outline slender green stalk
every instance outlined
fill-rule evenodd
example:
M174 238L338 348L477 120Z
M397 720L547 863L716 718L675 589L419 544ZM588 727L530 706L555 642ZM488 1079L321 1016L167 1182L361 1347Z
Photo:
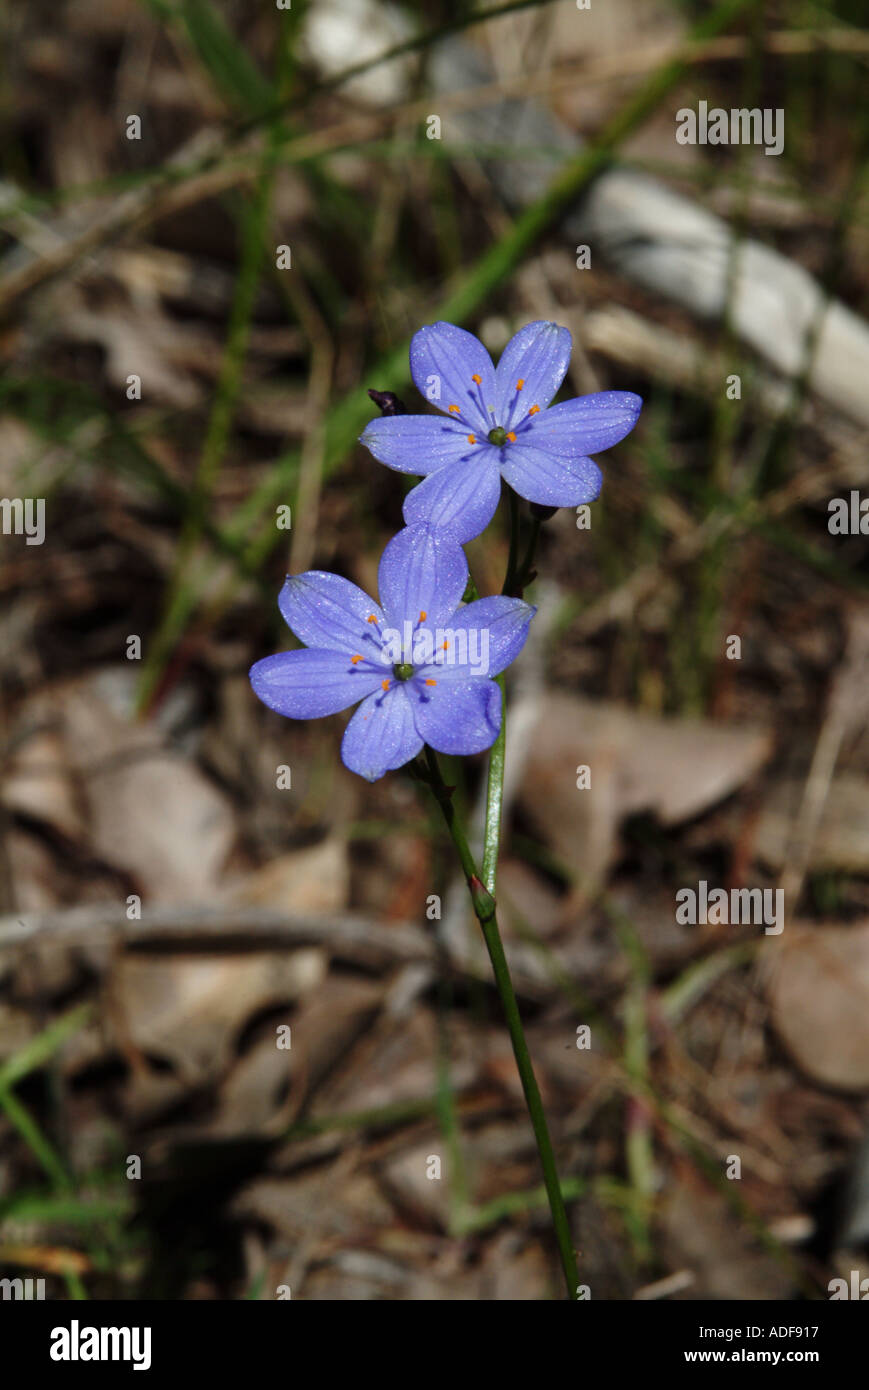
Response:
M506 731L506 695L504 679L499 675L497 682L501 691L501 722L498 736L490 751L487 788L487 804L482 871L482 881L488 892L494 896L496 888L497 864L500 841L500 827L502 813ZM508 489L510 537L507 570L502 591L506 595L518 595L530 581L541 524L539 516L533 516L525 554L519 562L520 523L519 500L513 489Z
M506 694L503 676L497 679L501 690L501 722L498 736L490 752L484 837L483 886L492 899L491 913L486 920L479 918L502 1000L543 1168L546 1187L570 1300L577 1298L578 1275L574 1251L550 1139L540 1096L527 1047L507 962L497 924L494 899L502 817L506 740ZM503 588L505 594L519 594L531 578L541 521L534 515L524 557L519 565L520 516L517 496L510 490L510 541L508 565Z
M487 802L482 869L482 881L487 891L494 896L496 889L497 863L500 844L500 831L502 807L506 738L506 696L504 678L500 675L497 680L501 693L501 722L498 736L490 751L487 786Z
M18 1131L45 1172L57 1189L67 1191L71 1189L71 1181L55 1151L28 1110L20 1101L12 1090L6 1087L0 1087L0 1108L10 1122Z
M475 913L479 922L488 952L505 1016L543 1171L544 1180L569 1299L575 1302L579 1280L570 1228L542 1102L525 1037L518 1005L497 923L494 897L481 880L463 827L453 808L451 789L445 784L435 752L427 746L425 752L428 774L426 778L441 808L467 880Z

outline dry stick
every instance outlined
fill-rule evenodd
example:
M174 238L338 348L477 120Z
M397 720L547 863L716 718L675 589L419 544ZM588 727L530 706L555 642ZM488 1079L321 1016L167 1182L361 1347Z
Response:
M408 921L385 925L361 913L288 913L268 907L231 904L156 904L148 906L141 920L128 920L124 905L114 901L0 917L0 952L21 947L35 940L51 938L60 945L80 943L110 947L117 942L134 949L145 945L180 951L209 949L219 951L281 950L309 944L320 944L338 959L377 970L395 963L436 966L436 950L430 936ZM551 983L531 952L517 951L513 974L523 996L534 1001L547 998ZM459 974L480 979L481 965L470 953L451 952L451 965Z
M216 948L262 949L321 943L345 959L379 965L395 961L433 961L434 953L430 938L412 923L395 922L387 927L361 914L290 914L258 905L218 904L156 904L147 907L141 920L128 920L124 904L113 901L0 917L0 950L19 947L49 936L61 944L80 941L109 943L119 938L130 947L153 942L177 949L206 944Z
M65 239L52 224L40 223L14 206L0 216L19 241L31 247L37 260L10 274L0 285L0 307L83 256L130 229L254 178L252 159L261 132L252 132L247 143L236 139L229 160L208 168L203 165L221 157L228 145L222 130L208 129L184 144L166 163L175 178L168 186L160 180L165 172L159 169L142 189L131 190L87 228ZM563 89L574 90L578 79L584 85L641 77L677 56L690 66L744 58L746 47L744 36L723 36L689 48L678 43L649 44L601 59L571 59L537 78L524 73L437 97L441 114L459 114L501 99L551 95ZM395 125L422 117L430 110L431 98L425 96L382 111L361 112L315 134L289 138L282 151L289 160L315 158L351 143L362 143ZM798 56L822 51L869 58L869 35L846 29L771 32L764 38L767 51L783 56Z
M256 157L262 135L253 122L235 134L213 128L199 133L179 148L145 186L121 194L83 230L64 235L59 225L41 224L42 236L52 238L53 245L24 264L9 271L0 281L0 314L39 285L134 230L255 177ZM625 76L640 76L662 64L666 72L719 58L741 56L745 40L727 37L703 42L641 48L606 63L578 65L578 71L548 74L537 82L526 75L474 87L464 92L438 95L439 109L446 113L467 111L503 96L545 94L564 86L574 86L577 79L606 81ZM368 113L329 127L324 131L280 142L285 159L313 158L350 143L365 141L380 130L428 111L431 98L422 98L383 112ZM837 29L826 35L807 31L806 35L772 34L782 52L804 52L817 47L846 52L862 52L861 36ZM422 41L414 41L346 70L320 85L332 91L359 75L405 52L423 47ZM748 0L733 0L723 23L744 8ZM466 21L439 32L437 37L467 27ZM295 103L289 102L266 115L287 113ZM526 8L531 0L513 8ZM716 14L714 27L722 27Z
M230 130L210 130L199 132L170 158L149 183L114 200L109 210L80 232L56 245L49 256L37 257L7 274L0 282L0 317L16 300L108 242L158 216L186 205L190 197L177 187L178 181L197 177L197 200L252 176L249 160L255 153L260 130L298 109L314 94L338 90L348 82L398 58L427 49L433 43L491 19L533 7L550 4L554 0L507 0L501 5L469 13L425 33L403 41L369 59L356 63L301 93L282 100ZM228 183L224 155L229 148L237 152L246 164L234 171Z
M779 885L783 892L786 912L795 908L803 885L816 832L826 803L842 744L847 734L865 722L867 711L867 682L869 678L869 617L862 611L852 610L849 616L849 636L846 660L837 674L825 718L818 735L799 810L792 826L785 862Z

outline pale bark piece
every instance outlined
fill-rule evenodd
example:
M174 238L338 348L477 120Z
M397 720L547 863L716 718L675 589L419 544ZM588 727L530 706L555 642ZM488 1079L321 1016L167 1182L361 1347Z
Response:
M568 212L559 228L569 248L587 243L623 276L657 295L662 295L704 321L721 322L729 300L732 331L785 378L796 379L809 362L808 387L858 423L869 424L869 400L864 385L869 376L869 326L840 301L828 298L820 285L806 270L770 247L748 237L738 240L730 223L652 178L632 170L613 168L596 178L576 207ZM490 160L486 166L495 186L509 204L519 210L541 197L564 163L581 149L581 142L539 102L508 100L453 114L448 132L458 141L492 146L507 143L541 152L533 159ZM464 40L448 39L433 52L432 73L435 88L445 93L463 90L492 77L486 63Z
M809 362L808 387L857 422L869 423L869 326L837 299L829 299L812 275L773 248L747 236L738 241L730 223L657 180L632 170L613 168L601 173L557 229L571 255L574 245L588 244L629 280L680 305L700 319L720 323L729 300L731 325L736 335L782 375L795 380ZM563 166L582 149L582 141L538 99L495 99L478 104L445 106L442 124L443 145L512 151L508 158L489 157L485 166L496 190L516 212L540 198ZM367 0L330 0L308 25L311 56L328 78L347 66L347 52L362 58L389 47L403 31L397 8L370 5ZM432 92L431 111L438 114L438 98L464 94L503 75L496 45L493 62L464 35L444 39L431 50L428 71ZM409 69L399 60L360 79L356 91L373 104L386 105L408 91ZM678 97L672 99L674 152L681 150L675 139ZM574 20L588 29L589 16L581 13ZM340 27L341 45L329 38Z
M857 774L843 773L835 778L831 784L809 853L808 868L814 871L836 871L860 874L869 872L869 780ZM773 784L764 802L753 840L755 853L758 859L777 870L784 866L792 825L799 808L804 782L800 779L787 779Z

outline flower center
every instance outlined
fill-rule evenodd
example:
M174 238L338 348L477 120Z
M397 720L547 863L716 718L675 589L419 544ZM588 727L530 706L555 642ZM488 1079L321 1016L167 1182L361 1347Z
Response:
M507 431L501 427L496 427L489 431L487 438L489 443L497 447L501 447L505 445L508 438Z
M394 677L398 680L404 682L410 679L414 673L414 668L412 664L406 663L398 663L393 666Z

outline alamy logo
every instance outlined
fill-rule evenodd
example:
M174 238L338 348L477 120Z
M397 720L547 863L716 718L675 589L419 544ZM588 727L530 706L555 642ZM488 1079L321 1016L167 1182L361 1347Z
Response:
M829 1281L828 1286L830 1301L841 1300L869 1300L869 1278L860 1279L860 1270L851 1269L850 1274L850 1283L844 1278L835 1278Z
M28 1301L45 1299L45 1278L24 1278L6 1278L0 1279L0 1296L4 1300L19 1300Z
M0 502L0 526L4 535L25 535L27 545L42 545L45 537L45 526L44 522L45 506L44 499L2 498Z
M134 1370L148 1370L151 1365L151 1328L80 1326L79 1321L73 1318L69 1327L57 1326L51 1330L50 1358L56 1361L132 1361Z
M869 535L869 497L863 499L857 490L852 490L847 498L839 497L831 499L828 504L828 531L833 535Z
M453 665L468 666L472 675L487 675L489 670L489 632L487 628L431 629L405 621L402 632L395 628L384 628L380 658L383 664L392 666L404 663L414 667L433 665Z
M681 108L676 114L676 141L681 144L743 145L752 144L763 144L766 155L780 155L783 149L784 137L784 110L780 108L709 108L707 101L701 101L696 112L690 108Z
M780 889L732 889L729 893L723 888L708 889L707 881L701 879L696 889L688 888L678 890L676 894L676 922L681 925L711 924L716 925L764 925L765 934L781 934L784 924L784 892Z

